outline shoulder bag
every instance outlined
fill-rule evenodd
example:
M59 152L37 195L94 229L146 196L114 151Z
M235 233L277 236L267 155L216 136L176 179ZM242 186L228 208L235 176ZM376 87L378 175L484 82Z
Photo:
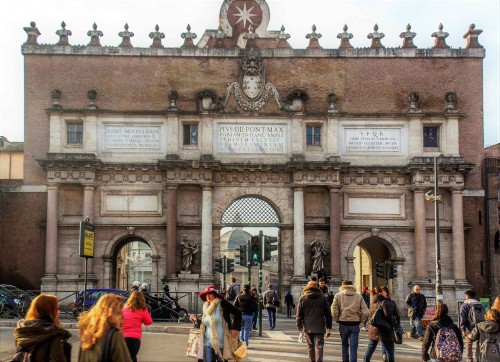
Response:
M201 329L191 329L189 334L186 351L186 356L198 359L203 359L203 334Z

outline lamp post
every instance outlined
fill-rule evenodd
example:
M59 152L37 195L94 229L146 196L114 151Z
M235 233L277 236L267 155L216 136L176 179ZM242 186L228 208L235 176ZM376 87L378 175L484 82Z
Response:
M441 267L440 242L439 208L438 204L442 197L438 195L438 157L434 157L434 190L428 191L425 195L425 199L428 201L433 201L434 203L435 232L435 247L436 281L435 289L436 295L436 304L443 304L443 292L442 288Z

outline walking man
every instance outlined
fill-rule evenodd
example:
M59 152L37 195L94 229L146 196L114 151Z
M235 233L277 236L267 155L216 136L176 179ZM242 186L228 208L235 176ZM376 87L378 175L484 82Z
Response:
M482 304L475 299L476 294L473 290L469 290L465 292L465 300L460 309L459 324L462 331L462 335L464 336L465 352L466 357L468 362L473 362L473 343L467 336L474 328L480 322L484 321L484 308Z
M370 294L367 286L363 286L361 296L362 296L365 303L369 310L370 304ZM367 320L364 321L363 326L361 329L363 331L367 331Z
M408 310L408 316L410 319L411 330L410 334L412 338L417 338L422 341L424 336L423 335L423 331L421 325L421 320L425 313L427 306L426 299L424 295L420 293L420 286L416 285L413 288L413 292L408 295L405 303Z
M250 332L252 327L253 317L255 309L257 305L257 299L251 294L249 285L244 285L243 292L238 295L235 300L234 305L241 311L242 315L242 326L240 336L241 341L246 342L247 347L249 344Z
M314 362L319 362L323 361L324 334L329 338L332 325L332 318L330 309L326 298L318 286L313 285L309 285L304 288L297 304L296 317L296 322L298 330L305 333L308 346L309 361Z
M270 330L274 330L276 327L276 312L279 305L279 298L277 292L273 289L273 285L268 283L268 288L264 294L264 303L266 310L267 308Z
M339 329L342 345L342 361L357 362L357 354L360 329L360 324L364 323L369 317L369 311L361 295L356 292L352 282L348 280L343 280L340 290L335 296L331 307L333 318L339 325Z
M226 299L232 303L234 303L235 300L238 294L240 294L240 288L238 284L236 284L236 278L232 277L234 278L231 278L231 283L228 289L227 290L227 295Z

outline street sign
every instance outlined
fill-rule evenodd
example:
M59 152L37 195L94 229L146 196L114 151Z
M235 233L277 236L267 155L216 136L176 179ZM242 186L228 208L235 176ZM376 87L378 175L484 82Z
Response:
M87 221L81 221L80 224L79 252L80 257L90 258L94 257L95 233L95 225Z

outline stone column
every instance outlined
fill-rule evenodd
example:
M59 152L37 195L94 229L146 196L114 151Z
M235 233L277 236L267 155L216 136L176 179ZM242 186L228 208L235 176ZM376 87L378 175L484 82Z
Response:
M463 211L463 189L452 189L452 218L453 256L453 264L454 280L466 280L465 257Z
M426 229L425 220L424 190L416 188L414 190L414 222L415 244L416 279L428 279L427 266L427 261L428 257L427 252Z
M212 186L203 186L202 197L202 228L201 232L202 236L201 245L201 277L206 278L212 279L213 278L212 235Z
M45 262L45 276L55 276L57 272L57 249L58 227L57 223L58 207L58 186L53 184L48 186L47 213L47 226L46 239Z
M83 217L84 221L88 217L91 223L94 223L93 216L93 205L94 189L94 185L84 185L84 194ZM93 274L93 258L88 258L87 265L87 274ZM83 258L82 267L82 271L81 275L84 276L85 268L85 258ZM92 279L94 278L92 275Z
M178 185L167 185L167 211L166 250L166 276L173 276L176 272L176 256L177 234L177 195Z
M338 187L331 187L330 190L330 254L331 276L341 277L341 257L340 234L340 191Z
M113 256L109 255L107 255L102 257L103 259L104 268L103 279L103 287L106 288L111 288L113 281L111 280L113 264Z
M294 235L293 239L294 241L294 277L301 278L305 277L305 252L304 229L304 194L303 187L294 187L294 203L293 207L294 217Z

